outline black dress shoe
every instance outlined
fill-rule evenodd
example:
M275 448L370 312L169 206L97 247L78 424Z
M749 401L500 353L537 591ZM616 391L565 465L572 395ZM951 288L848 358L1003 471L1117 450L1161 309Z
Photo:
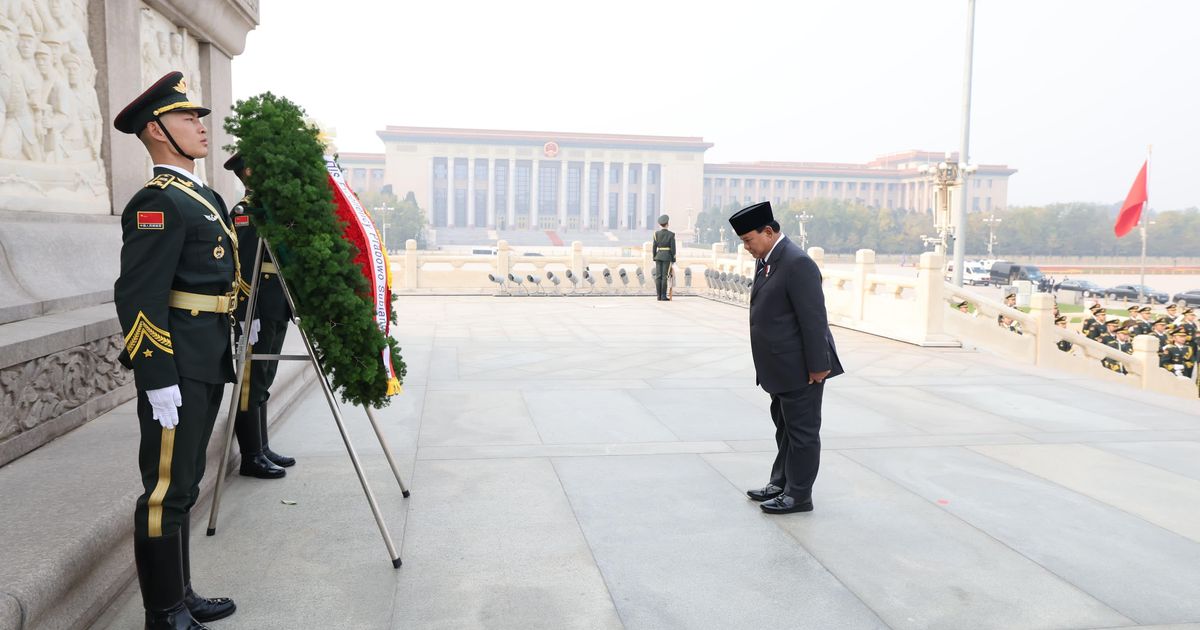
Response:
M264 447L263 452L267 459L277 466L285 468L295 465L296 461L294 458L278 454L267 447Z
M200 622L207 622L225 618L233 614L236 610L236 604L229 598L222 597L216 598L205 598L198 595L189 586L185 594L184 603L194 619Z
M794 498L787 495L782 494L772 499L762 503L759 507L765 512L771 514L784 514L796 512L808 512L813 510L813 505L811 499L802 502Z
M752 500L761 502L775 498L783 493L783 489L778 486L772 484L768 484L760 489L753 489L746 492L747 496Z
M286 476L286 471L273 463L261 452L254 454L243 454L239 474L243 476L253 477L263 479L277 479Z

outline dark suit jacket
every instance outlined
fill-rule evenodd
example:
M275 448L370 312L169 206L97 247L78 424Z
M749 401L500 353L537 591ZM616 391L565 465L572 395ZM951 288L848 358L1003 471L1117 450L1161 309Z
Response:
M808 385L809 372L831 371L828 378L844 373L828 324L820 272L815 262L796 245L784 236L766 261L766 266L756 274L750 301L750 336L757 383L772 394L798 390Z

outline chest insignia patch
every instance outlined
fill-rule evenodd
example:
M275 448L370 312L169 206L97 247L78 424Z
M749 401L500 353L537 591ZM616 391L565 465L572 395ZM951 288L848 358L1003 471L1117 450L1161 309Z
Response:
M142 230L164 230L164 212L160 211L137 211L137 229Z
M214 247L213 251L213 255L215 259L222 259L225 254L225 250L222 246L218 246Z

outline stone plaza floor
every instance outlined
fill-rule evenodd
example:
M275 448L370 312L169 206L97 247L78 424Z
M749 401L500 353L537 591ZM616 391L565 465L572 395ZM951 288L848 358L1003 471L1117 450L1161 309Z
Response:
M765 482L774 451L767 395L754 386L745 309L688 296L664 305L649 298L402 297L398 334L409 371L404 393L378 415L413 493L403 500L362 411L346 409L351 434L405 564L394 570L324 400L315 388L271 436L272 447L300 460L283 481L229 478L216 537L202 537L208 510L194 514L193 579L201 594L233 596L240 610L211 628L514 629L623 628L638 629L883 628L912 629L1200 627L1200 416L1197 404L1021 366L973 351L920 348L842 329L834 330L847 375L829 381L825 392L822 466L811 513L768 517L743 492ZM140 628L141 602L133 583L93 628Z

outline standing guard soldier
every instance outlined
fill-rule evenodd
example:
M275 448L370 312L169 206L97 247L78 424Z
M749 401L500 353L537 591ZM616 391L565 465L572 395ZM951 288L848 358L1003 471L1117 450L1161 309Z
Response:
M676 262L676 251L675 234L667 228L669 221L669 216L665 214L657 218L661 229L656 232L653 238L654 259L656 270L656 276L655 280L659 301L666 301L670 299L668 296L669 278L671 267Z
M1057 348L1064 352L1070 352L1074 345L1069 341L1065 339L1059 339L1056 343ZM1054 322L1055 326L1064 329L1068 329L1068 319L1064 316L1060 315L1055 317Z
M1196 314L1192 308L1184 308L1182 314L1183 322L1178 326L1186 332L1188 344L1192 346L1195 352L1200 352L1200 341L1197 337L1199 327L1196 322Z
M1121 350L1120 344L1118 340L1118 331L1122 324L1115 318L1105 322L1105 331L1098 336L1096 340L1114 349ZM1105 357L1101 361L1104 367L1118 373L1125 374L1127 373L1126 369L1121 362Z
M1098 308L1093 311L1093 316L1092 325L1086 334L1091 339L1103 342L1099 338L1107 333L1107 311L1103 308Z
M1090 315L1084 319L1081 330L1081 333L1089 338L1095 338L1091 335L1093 328L1100 324L1100 320L1097 318L1096 313L1103 308L1097 303L1089 307Z
M1170 323L1167 317L1163 316L1155 320L1150 334L1157 338L1159 342L1159 353L1171 342L1167 329Z
M285 468L295 464L294 458L275 453L269 447L267 424L267 403L279 361L252 361L245 373L235 426L235 430L242 455L240 474L265 479L282 478L286 473ZM252 354L281 354L291 314L274 261L265 251L259 278L256 315L251 326ZM260 210L252 205L252 192L247 188L246 195L232 210L232 217L238 236L240 259L246 261L241 270L241 294L237 314L238 322L245 322L245 313L259 238L251 220L252 215L261 218ZM240 155L236 154L224 163L224 169L232 171L246 187L250 172Z
M114 286L114 302L125 340L121 362L134 371L140 432L139 463L144 491L136 502L134 540L135 559L148 629L204 629L200 622L228 617L237 607L227 598L206 599L193 592L190 577L189 516L198 498L208 445L226 382L233 382L231 318L236 302L237 243L221 197L194 176L195 160L208 156L206 129L200 119L211 111L188 99L183 74L173 71L156 82L114 117L116 130L138 136L154 162L154 178L132 197L122 212L121 272Z
M1160 366L1171 371L1176 375L1191 378L1195 364L1195 355L1193 347L1186 343L1187 332L1180 327L1176 327L1172 332L1173 343L1164 347L1160 359Z

